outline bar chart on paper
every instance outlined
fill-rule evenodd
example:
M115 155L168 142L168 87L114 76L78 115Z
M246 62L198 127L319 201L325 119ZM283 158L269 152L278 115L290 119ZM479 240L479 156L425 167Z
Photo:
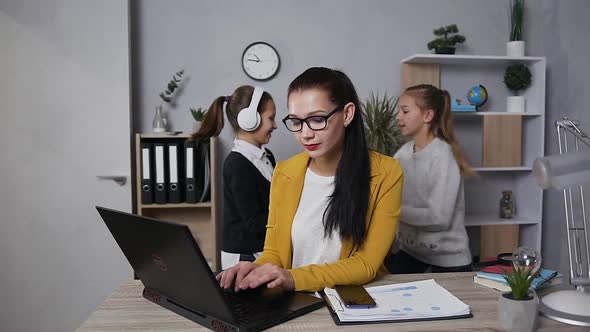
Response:
M423 320L470 317L470 307L439 285L432 279L428 280L399 284L371 287L366 289L378 305L374 308L366 309L352 309L344 307L336 291L327 287L324 292L334 312L341 323L352 322L396 321L413 320Z

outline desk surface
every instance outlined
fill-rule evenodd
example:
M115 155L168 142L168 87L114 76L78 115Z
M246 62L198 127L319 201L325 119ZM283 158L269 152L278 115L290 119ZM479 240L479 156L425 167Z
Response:
M271 330L296 331L321 331L347 329L351 330L398 331L501 331L497 321L497 305L499 292L472 282L473 273L446 273L437 274L389 275L369 284L369 286L414 281L434 278L438 283L471 307L473 318L467 319L398 323L376 324L361 326L353 326L341 327L335 325L328 311L325 307L272 328ZM77 331L123 331L134 330L141 331L145 330L158 331L191 331L208 330L191 321L146 300L142 296L143 285L138 281L129 281L124 283L104 301ZM537 323L538 331L546 332L553 331L588 331L588 328L584 328L567 325L540 316Z

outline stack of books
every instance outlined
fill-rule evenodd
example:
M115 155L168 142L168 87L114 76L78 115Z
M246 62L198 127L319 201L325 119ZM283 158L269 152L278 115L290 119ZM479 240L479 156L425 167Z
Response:
M512 271L510 266L491 266L478 271L474 277L474 282L478 284L492 288L500 291L507 292L511 291L503 275L503 268L508 272ZM563 281L563 275L558 272L558 271L542 268L532 283L532 288L537 290L561 284Z

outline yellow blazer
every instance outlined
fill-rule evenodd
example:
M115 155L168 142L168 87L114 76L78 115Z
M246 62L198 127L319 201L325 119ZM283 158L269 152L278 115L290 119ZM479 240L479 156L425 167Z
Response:
M338 285L355 284L359 285L367 283L379 275L388 273L383 264L384 257L388 254L395 235L401 208L401 200L403 180L402 169L396 159L371 151L370 156L371 173L370 177L370 193L366 220L367 234L363 245L355 250L351 239L344 239L339 260L332 263L308 266L292 269L292 251L291 234L292 224L299 202L303 187L306 170L310 159L306 151L277 164L273 175L270 194L269 215L263 254L254 262L259 265L271 263L289 270L294 278L296 291L315 291Z

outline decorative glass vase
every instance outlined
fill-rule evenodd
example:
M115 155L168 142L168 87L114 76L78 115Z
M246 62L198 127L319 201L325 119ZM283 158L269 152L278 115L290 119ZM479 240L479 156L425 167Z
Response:
M514 216L515 212L515 208L513 203L511 199L512 191L502 191L502 197L500 201L499 210L499 214L500 218L509 219L510 219Z
M167 122L162 112L162 107L161 105L156 107L156 112L153 121L153 132L155 133L159 133L166 132L166 128Z

